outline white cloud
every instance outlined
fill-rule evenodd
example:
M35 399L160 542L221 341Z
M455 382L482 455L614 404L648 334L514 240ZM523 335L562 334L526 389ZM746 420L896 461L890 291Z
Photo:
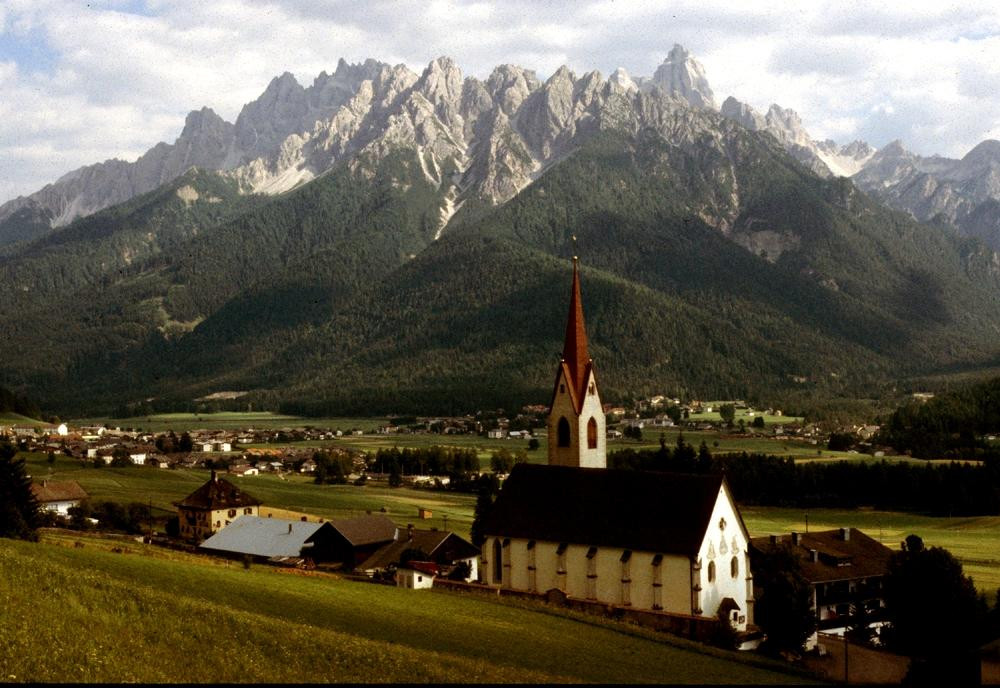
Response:
M172 141L180 132L186 112L207 105L232 122L243 104L257 97L273 76L289 70L306 85L322 70L331 71L341 56L354 63L369 57L419 70L438 55L452 56L465 73L485 78L498 63L514 63L533 70L543 79L565 63L579 75L597 68L605 75L621 65L634 75L650 75L676 42L702 61L719 102L730 94L764 111L772 102L797 110L813 136L847 140L863 138L878 146L898 137L918 153L960 156L984 137L997 135L1000 122L1000 14L990 2L963 2L961 6L912 1L903 6L880 2L775 3L771 1L683 0L662 4L641 0L551 1L371 0L362 4L348 0L219 0L214 2L151 0L109 0L87 4L48 0L6 0L0 8L0 37L42 48L46 61L26 49L0 58L0 82L6 95L0 103L0 199L31 191L75 167L112 157L133 158L160 140Z

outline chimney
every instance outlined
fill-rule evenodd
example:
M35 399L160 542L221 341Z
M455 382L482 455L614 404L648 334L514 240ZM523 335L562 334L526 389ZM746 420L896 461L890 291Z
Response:
M290 523L288 523L288 533L290 534L292 533L292 529L293 525L290 521Z
M413 524L408 524L407 527L407 537L408 541L412 541L413 539L413 528L414 530Z
M814 563L818 562L818 550L814 549L810 549L809 552L810 557L810 561Z
M47 480L42 480L42 484L41 482L42 487L46 487L47 485Z
M791 532L792 540L792 544L795 546L799 546L801 543L801 534L797 532Z
M770 544L775 545L778 543L779 539L777 535L773 534L769 535L769 540Z
M218 480L216 472L213 468L211 471L211 481L216 482Z
M843 541L849 541L850 537L850 528L840 528L840 536Z

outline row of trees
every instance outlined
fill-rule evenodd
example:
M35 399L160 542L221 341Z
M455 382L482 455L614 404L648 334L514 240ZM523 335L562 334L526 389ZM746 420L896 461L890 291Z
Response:
M713 456L704 442L697 450L680 435L673 450L663 442L658 450L624 449L609 455L609 465L615 468L705 473L724 472L736 499L743 504L773 506L852 508L859 506L872 506L885 510L922 512L939 515L969 515L1000 514L1000 460L990 460L977 464L954 462L942 464L877 461L795 462L793 458L744 453Z
M413 474L440 476L454 476L479 471L480 467L477 452L473 449L433 446L428 448L387 448L378 450L370 462L375 471L381 473Z

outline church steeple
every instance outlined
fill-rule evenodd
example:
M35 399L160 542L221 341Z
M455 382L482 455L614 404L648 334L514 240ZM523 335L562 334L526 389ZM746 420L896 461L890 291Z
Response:
M606 451L605 418L597 389L593 363L589 355L582 302L578 258L574 255L570 303L562 355L557 372L548 422L548 456L550 464L583 467L606 467Z
M578 398L582 398L586 383L587 367L590 362L581 295L578 265L578 258L573 256L573 274L569 312L567 322L562 359L568 366L573 387L577 394Z

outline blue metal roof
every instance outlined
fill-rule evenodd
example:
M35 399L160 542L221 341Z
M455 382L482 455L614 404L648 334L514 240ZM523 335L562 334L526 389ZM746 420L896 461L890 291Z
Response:
M266 557L296 557L303 556L303 549L320 529L331 527L329 523L308 522L243 515L203 542L199 547L204 549Z

